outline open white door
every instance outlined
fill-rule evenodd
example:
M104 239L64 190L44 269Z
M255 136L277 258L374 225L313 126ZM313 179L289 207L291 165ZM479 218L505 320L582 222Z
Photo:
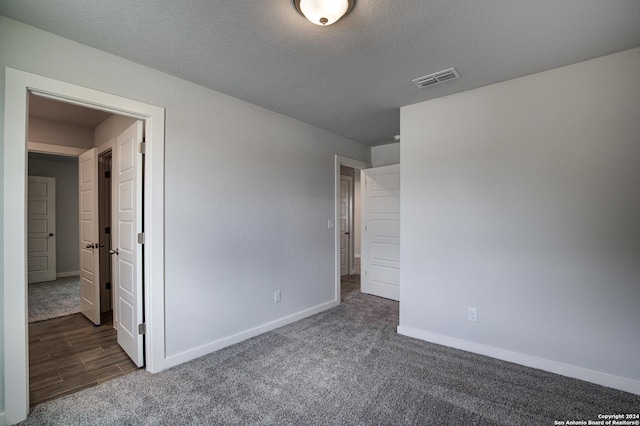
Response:
M142 207L143 181L142 177L143 156L139 151L139 144L142 140L143 132L143 123L138 121L117 137L112 156L113 204L112 220L113 224L113 257L116 305L115 312L118 343L139 368L144 365L143 336L138 328L143 322L142 290L143 286L142 266L142 248L143 238Z
M56 279L56 245L55 234L56 230L55 203L55 177L28 176L27 231L28 277L28 283L52 281Z
M361 292L399 301L400 251L400 165L393 165L364 170L362 175L364 184L363 199L363 231Z
M96 149L92 148L79 156L79 208L80 230L80 287L81 293L80 312L97 325L101 324L100 313L99 264L98 203L98 174Z

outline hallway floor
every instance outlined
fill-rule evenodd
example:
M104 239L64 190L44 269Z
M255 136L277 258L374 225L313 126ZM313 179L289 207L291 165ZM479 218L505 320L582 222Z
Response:
M116 331L113 327L112 312L102 314L102 325L97 327L80 313L29 324L29 362L30 384L30 402L31 406L85 389L127 374L138 369L117 343Z

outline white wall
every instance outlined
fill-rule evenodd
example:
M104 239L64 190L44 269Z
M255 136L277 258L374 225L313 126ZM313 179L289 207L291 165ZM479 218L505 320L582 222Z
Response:
M391 143L389 144L375 146L371 148L371 159L372 167L383 167L381 166L400 164L400 143Z
M96 127L93 131L93 145L97 147L115 138L134 123L137 119L118 115L112 115Z
M29 117L29 123L28 138L30 142L35 142L88 149L93 148L93 128L81 126L35 117Z
M495 356L640 393L640 308L640 191L640 48L590 61L406 107L401 109L402 223L400 329L402 333ZM478 308L478 323L467 322L467 307Z
M165 157L165 305L167 366L184 361L292 316L336 303L334 281L334 233L327 229L327 220L334 218L334 153L369 162L368 147L284 116L16 22L0 16L0 70L8 66L166 108ZM282 303L273 304L274 290L282 290Z
M79 248L78 243L79 237L78 180L78 165L77 158L38 154L29 154L28 161L28 171L30 175L54 177L56 181L56 272L65 276L79 274Z

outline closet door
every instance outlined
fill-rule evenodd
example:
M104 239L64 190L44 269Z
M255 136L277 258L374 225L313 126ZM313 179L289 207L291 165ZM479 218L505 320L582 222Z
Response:
M143 191L143 180L142 176L144 155L139 152L139 145L142 141L143 123L138 121L117 137L112 156L113 204L112 220L113 226L113 263L114 267L113 276L116 292L117 342L139 368L144 365L143 332L140 327L143 323L143 294L142 255L144 240L142 215Z
M361 292L399 301L400 283L399 279L400 275L400 165L392 165L363 170L364 193L363 202L363 230Z

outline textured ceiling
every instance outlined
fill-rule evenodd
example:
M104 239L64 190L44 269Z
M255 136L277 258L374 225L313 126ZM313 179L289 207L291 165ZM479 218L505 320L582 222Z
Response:
M437 97L557 67L640 46L640 0L358 0L352 13L334 25L324 28L309 23L296 12L291 0L135 0L90 1L86 0L1 0L0 14L284 114L369 145L389 143L399 131L399 107ZM455 66L463 78L423 90L416 88L411 79Z

